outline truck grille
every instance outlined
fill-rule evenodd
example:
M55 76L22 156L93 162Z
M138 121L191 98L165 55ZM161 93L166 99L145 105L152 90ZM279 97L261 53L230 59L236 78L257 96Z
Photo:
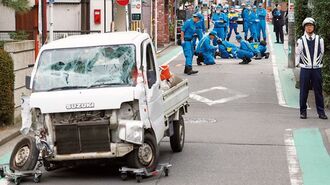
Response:
M88 152L103 152L110 151L110 131L108 121L90 121L86 122L80 122L76 124L61 124L55 125L55 132L57 152L59 154L87 153Z

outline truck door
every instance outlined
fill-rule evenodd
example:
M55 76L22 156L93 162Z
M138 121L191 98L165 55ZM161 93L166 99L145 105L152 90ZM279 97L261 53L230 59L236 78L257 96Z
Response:
M160 76L158 68L158 65L156 64L155 57L156 57L154 49L149 39L148 41L144 42L144 50L143 59L145 75L145 79L147 79L147 85L146 83L147 93L148 113L150 121L156 136L157 142L159 142L163 137L165 129L163 110L163 99L162 92L160 86Z

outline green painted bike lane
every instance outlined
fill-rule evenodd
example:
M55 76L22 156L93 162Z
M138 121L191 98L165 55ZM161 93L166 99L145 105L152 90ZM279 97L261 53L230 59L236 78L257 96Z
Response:
M167 51L167 53L162 55L162 56L157 58L158 63L161 65L168 62L169 61L173 60L173 56L174 57L178 55L182 52L182 48L178 46L179 47L175 47L172 49ZM11 151L8 151L7 153L1 156L0 157L0 164L8 164L10 159ZM0 178L1 180L1 176Z
M330 157L324 145L323 139L321 134L318 128L306 128L302 129L294 130L293 134L295 145L300 166L302 173L303 181L304 185L330 185Z
M306 185L330 185L330 157L325 147L322 136L318 128L304 128L302 129L298 129L293 131L293 137L301 170L302 174L303 184ZM288 57L286 52L285 52L282 44L274 44L274 41L276 41L275 33L271 32L269 34L272 41L272 51L275 56L275 62L277 66L278 70L280 83L282 90L283 96L287 106L291 108L299 108L299 90L295 88L295 79L294 74L292 69L288 68ZM269 30L273 30L273 25L268 24Z
M275 56L275 60L278 70L280 83L282 90L283 96L287 106L291 108L299 108L299 90L295 88L295 79L293 71L291 68L288 68L288 58L287 54L284 50L283 44L275 44L276 39L275 34L275 33L271 31L273 30L273 26L272 24L268 24L269 29L270 31L268 35L270 36L272 44L272 51Z

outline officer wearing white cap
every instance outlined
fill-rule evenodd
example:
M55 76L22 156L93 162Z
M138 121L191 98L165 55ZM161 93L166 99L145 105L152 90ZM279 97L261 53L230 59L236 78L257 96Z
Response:
M316 106L318 115L320 119L327 119L324 108L324 101L322 91L322 74L321 69L323 65L322 59L324 54L324 40L320 36L315 34L315 30L316 24L314 18L307 17L302 24L305 32L303 36L297 41L296 56L296 63L300 63L299 64L301 68L300 77L300 119L307 119L307 106L306 106L310 84L313 87L315 95Z

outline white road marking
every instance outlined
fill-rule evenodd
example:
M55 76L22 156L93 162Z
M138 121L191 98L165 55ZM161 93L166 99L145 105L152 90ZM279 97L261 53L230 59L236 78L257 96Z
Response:
M183 53L182 49L181 51L180 51L174 56L167 61L163 64L161 65L166 65L173 61L173 60Z
M276 57L274 52L272 52L272 61L273 71L275 83L277 96L279 105L286 107L288 107L288 106L285 101L283 94L281 83L280 81L278 69L276 61ZM274 51L273 44L273 42L271 38L272 37L268 37L269 41L269 46L270 44L271 51ZM267 25L267 32L270 33L269 27Z
M4 179L0 179L0 185L7 185L11 183L6 179L2 178Z
M284 135L286 149L288 166L290 179L291 185L303 185L303 179L302 181L301 171L297 155L297 153L294 142L292 129L286 129L285 136Z
M225 87L217 86L219 87L213 87L208 89L204 89L199 91L190 93L190 98L194 99L198 101L206 104L210 106L217 104L222 104L231 101L236 100L242 98L248 97L248 95L242 93L234 90L229 89ZM217 100L211 100L207 98L200 95L200 94L212 91L215 90L220 90L228 92L229 93L234 95L229 97L219 99Z

